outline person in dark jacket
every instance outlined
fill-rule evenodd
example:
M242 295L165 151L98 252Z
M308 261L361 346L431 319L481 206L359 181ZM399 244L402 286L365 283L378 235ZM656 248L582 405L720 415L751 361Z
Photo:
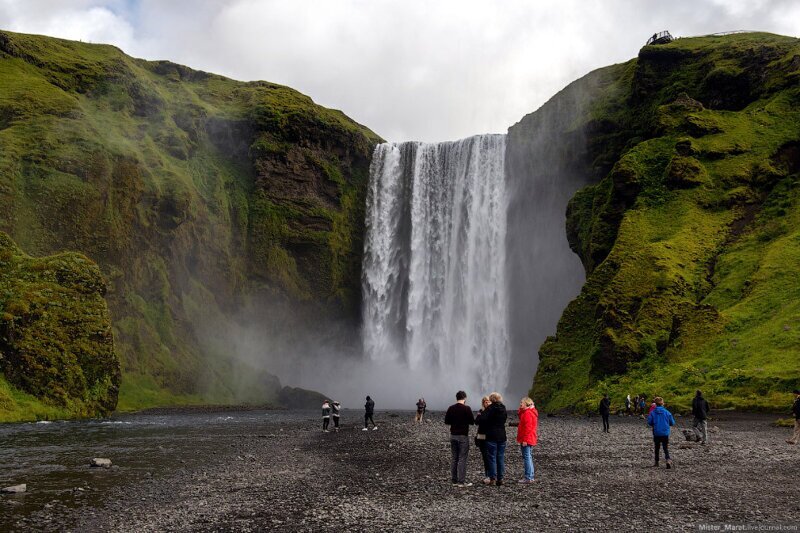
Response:
M694 417L693 426L694 430L699 433L702 438L701 445L708 445L708 439L707 420L710 409L709 405L702 395L702 391L697 390L696 395L692 403L692 413Z
M420 398L416 404L417 411L416 412L415 422L423 422L426 409L426 403L424 398Z
M322 407L323 428L323 432L328 432L328 428L330 420L331 409L330 405L329 400L324 400Z
M659 467L659 457L660 447L663 447L666 464L668 469L672 467L672 462L670 458L668 447L671 428L675 423L674 417L668 410L664 408L664 401L660 396L654 399L655 408L648 414L648 425L652 427L655 450L655 467Z
M466 402L467 394L463 391L458 391L456 395L457 402L449 407L445 415L445 424L450 425L450 439L452 456L451 469L451 478L453 485L461 487L469 487L473 484L466 481L467 462L469 447L469 426L475 423L473 412Z
M374 402L370 396L366 396L365 410L364 421L364 427L362 431L368 431L368 423L371 422L373 426L373 431L378 429L373 419L374 411Z
M607 393L600 401L598 409L603 421L603 432L609 433L610 402L608 394Z
M486 432L488 419L483 416L491 403L488 396L484 396L481 401L481 408L479 412L475 417L475 423L477 427L477 432L475 438L475 443L481 452L482 462L483 460L485 478L482 482L487 483L490 481L488 456L486 446Z
M340 413L341 409L340 402L334 401L331 407L331 411L332 417L334 424L334 430L339 432L340 417Z
M502 397L497 391L488 395L491 403L482 416L482 421L485 416L486 443L488 466L488 481L483 481L488 485L502 485L505 471L505 452L507 441L506 431L507 411L502 401Z
M795 395L795 400L792 408L795 419L794 430L792 438L786 441L787 443L792 445L796 444L800 439L800 390L796 389L793 391Z

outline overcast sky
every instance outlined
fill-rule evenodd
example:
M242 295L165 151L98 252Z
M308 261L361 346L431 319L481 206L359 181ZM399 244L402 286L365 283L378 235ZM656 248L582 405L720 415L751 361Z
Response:
M337 108L389 140L450 140L478 133L501 132L538 107L568 83L594 69L634 57L649 35L666 28L679 37L734 30L761 30L793 36L800 36L800 0L529 0L194 0L0 0L0 29L115 44L132 56L168 60L242 80L266 80L291 86L325 106Z

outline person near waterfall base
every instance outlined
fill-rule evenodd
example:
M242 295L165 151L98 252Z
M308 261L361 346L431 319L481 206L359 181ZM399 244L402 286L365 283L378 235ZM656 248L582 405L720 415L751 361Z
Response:
M507 410L499 393L494 392L489 395L490 404L482 416L486 421L486 444L488 468L488 480L484 480L485 485L495 485L499 486L503 484L505 467L505 452L507 444L506 426L507 416Z
M693 429L701 436L701 445L707 445L709 441L708 437L707 420L710 409L709 405L703 396L701 391L697 389L696 395L692 402L692 413L694 417L693 424Z
M469 487L473 484L466 481L467 462L469 449L469 426L475 423L473 412L466 402L467 394L463 391L457 391L456 396L456 403L449 407L445 415L444 423L450 426L450 440L452 457L451 464L451 480L454 486L463 487Z
M524 472L524 477L517 483L524 484L529 484L535 482L533 456L533 447L537 445L538 439L538 412L531 397L525 397L521 399L518 412L519 418L519 423L517 431L517 442L520 446L523 460Z
M378 428L373 419L375 402L374 402L369 395L366 398L365 408L364 423L364 427L362 431L368 431L368 423L371 422L373 426L372 430L377 430Z
M424 416L426 409L426 403L424 398L420 398L416 404L417 411L416 412L415 422L423 422Z
M330 420L331 410L329 400L324 400L322 407L323 428L323 432L329 432L328 428Z
M340 418L340 414L341 410L340 402L334 401L331 407L331 411L332 417L334 424L334 431L339 431Z
M648 415L648 425L652 427L655 450L655 467L659 467L659 460L660 448L663 447L666 466L668 469L672 468L672 462L670 457L668 448L671 426L675 425L675 421L673 416L664 406L664 400L660 397L655 397L654 401L655 407Z
M489 463L486 445L486 435L488 423L488 418L484 416L491 403L488 396L484 396L481 400L481 409L475 417L475 422L477 429L474 442L480 451L484 468L484 483L488 483L490 479L489 468Z
M610 402L608 394L605 394L601 400L598 409L603 421L603 432L609 433Z
M800 440L800 390L796 389L793 391L795 398L792 409L795 420L794 427L793 436L785 442L789 444L794 445Z

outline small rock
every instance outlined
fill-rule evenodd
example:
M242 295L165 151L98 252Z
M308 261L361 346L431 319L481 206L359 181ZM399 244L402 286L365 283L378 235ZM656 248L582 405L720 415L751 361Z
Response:
M18 485L11 486L0 489L0 493L23 493L27 491L27 484L20 484Z
M112 465L112 460L105 458L93 458L90 463L90 467L101 468L110 468Z

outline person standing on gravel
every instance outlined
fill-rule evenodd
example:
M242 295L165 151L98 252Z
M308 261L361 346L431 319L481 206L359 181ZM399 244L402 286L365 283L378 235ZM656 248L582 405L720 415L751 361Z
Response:
M416 405L417 409L416 413L415 422L422 422L423 420L426 408L426 403L424 398L420 398Z
M502 396L498 392L494 392L489 395L490 404L481 417L486 419L486 444L488 467L488 481L484 480L485 484L499 486L503 484L505 465L505 453L507 442L506 428L507 412L502 400Z
M341 409L340 402L334 401L331 408L331 412L334 424L334 431L339 431L340 417L340 413Z
M608 394L605 394L601 400L599 404L599 412L602 418L603 422L603 432L609 433L610 402Z
M330 420L331 408L328 400L324 400L322 407L323 428L323 432L329 432L328 428Z
M694 417L693 423L693 427L696 432L699 432L702 438L701 445L708 445L708 439L707 420L710 409L708 402L704 398L701 391L697 389L696 395L692 402L692 413Z
M626 397L625 402L626 414L629 415L631 414L631 398L629 393Z
M370 396L366 396L365 410L364 421L364 427L362 431L368 431L368 423L371 422L373 426L373 431L378 429L373 419L374 411L374 402Z
M795 419L794 430L792 438L786 441L788 444L795 445L800 439L800 390L796 389L792 392L795 394L795 400L792 408Z
M664 406L664 400L660 397L655 397L654 402L656 406L648 416L648 425L652 427L655 450L655 467L659 466L660 447L663 447L667 470L672 467L672 463L669 453L668 448L671 426L675 425L675 421L673 416Z
M467 394L463 391L458 391L456 395L456 403L450 406L445 415L444 423L450 426L450 440L452 456L451 467L451 479L454 486L465 487L473 486L466 480L467 462L469 447L469 426L475 423L473 412L466 402Z
M481 408L475 418L475 423L477 427L477 432L475 438L475 443L481 452L481 454L485 475L483 483L487 483L490 481L489 464L488 455L486 445L486 435L488 422L488 418L484 416L491 403L488 396L484 396L481 400Z
M532 399L528 397L524 397L520 402L518 414L519 416L519 425L517 431L517 442L520 446L523 458L524 472L524 478L518 481L522 484L529 484L535 482L534 471L534 467L532 451L538 440L538 412Z

